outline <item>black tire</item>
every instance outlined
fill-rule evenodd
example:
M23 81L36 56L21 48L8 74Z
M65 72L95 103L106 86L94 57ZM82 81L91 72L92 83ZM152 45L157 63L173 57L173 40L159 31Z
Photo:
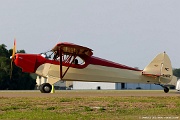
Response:
M40 89L41 93L50 93L52 89L52 86L48 83L42 83L44 84L40 85Z
M42 92L40 93L44 93L42 86L42 83L39 87L39 90Z
M169 88L168 87L164 87L164 92L167 93L169 92Z

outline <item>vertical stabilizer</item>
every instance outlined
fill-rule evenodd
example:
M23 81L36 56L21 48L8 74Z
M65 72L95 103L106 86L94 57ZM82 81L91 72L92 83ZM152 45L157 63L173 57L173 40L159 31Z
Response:
M149 65L147 65L143 71L143 75L152 76L159 77L159 82L168 83L171 81L173 74L172 69L171 62L167 54L164 52L165 53L161 53L156 56L151 62Z

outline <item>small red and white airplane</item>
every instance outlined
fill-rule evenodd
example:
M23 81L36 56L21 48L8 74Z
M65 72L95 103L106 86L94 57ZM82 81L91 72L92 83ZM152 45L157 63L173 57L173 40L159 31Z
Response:
M177 81L173 75L172 70L171 62L168 56L165 52L159 54L153 59L151 63L144 68L144 70L140 70L132 67L130 67L117 63L93 56L93 52L90 48L70 43L65 42L61 42L56 45L49 51L44 53L38 54L31 54L15 53L16 43L14 42L13 54L12 55L12 60L16 66L21 67L23 72L34 73L40 76L47 78L47 83L42 84L40 87L40 91L43 93L50 93L53 84L60 80L67 81L77 81L96 82L129 83L139 83L156 84L161 85L164 89L165 93L169 92L169 88L167 86L171 85L175 86Z

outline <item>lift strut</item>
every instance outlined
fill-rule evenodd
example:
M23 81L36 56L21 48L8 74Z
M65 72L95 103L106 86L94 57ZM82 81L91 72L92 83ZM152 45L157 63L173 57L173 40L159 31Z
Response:
M63 52L61 48L59 50L60 64L60 78L63 79L63 77L64 77L71 66L76 57L75 53L74 56L74 57L72 61L70 61L70 63L64 73L63 72L62 65L63 67L63 58L62 60L63 56L62 58ZM73 56L73 55L72 54L72 56Z

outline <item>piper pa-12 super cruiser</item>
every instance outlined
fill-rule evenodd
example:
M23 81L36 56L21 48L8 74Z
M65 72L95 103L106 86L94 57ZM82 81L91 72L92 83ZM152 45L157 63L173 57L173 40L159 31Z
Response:
M142 70L131 67L117 63L97 57L93 56L93 52L90 48L66 42L61 42L57 44L49 51L44 53L38 54L15 53L16 43L14 40L13 54L11 58L15 65L21 68L23 72L31 73L35 73L40 76L47 78L47 82L42 84L40 87L40 91L43 93L50 93L53 84L60 80L67 81L77 81L96 82L100 82L123 83L140 83L155 84L159 85L163 87L165 93L169 92L168 85L176 85L177 80L175 80L173 74L172 69L171 62L168 56L165 52L159 54Z

